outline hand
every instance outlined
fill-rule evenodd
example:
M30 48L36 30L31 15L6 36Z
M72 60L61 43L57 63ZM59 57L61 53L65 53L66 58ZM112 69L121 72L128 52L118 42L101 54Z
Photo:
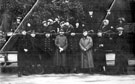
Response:
M61 53L64 49L63 48L59 47Z
M87 49L84 49L84 51L87 51Z
M63 48L59 47L60 50Z
M59 51L62 52L62 50Z
M60 52L64 51L62 50L64 49L60 49Z

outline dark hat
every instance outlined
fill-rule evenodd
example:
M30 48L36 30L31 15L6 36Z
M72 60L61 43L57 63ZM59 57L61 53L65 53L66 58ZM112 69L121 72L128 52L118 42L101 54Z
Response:
M52 19L48 19L49 22L53 22L53 20Z
M84 32L88 31L87 32L89 31L87 29L83 29L83 33Z
M63 28L62 30L61 28L59 32L64 32Z
M123 21L124 23L125 19L124 17L122 17L118 18L119 21Z

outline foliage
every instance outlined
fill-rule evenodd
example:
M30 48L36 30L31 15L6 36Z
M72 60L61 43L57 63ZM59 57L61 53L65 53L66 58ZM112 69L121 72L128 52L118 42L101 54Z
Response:
M68 19L72 18L76 16L79 17L84 16L83 6L82 6L81 2L77 1L65 3L61 2L64 0L60 0L60 1L49 3L48 3L45 1L40 3L39 5L35 10L34 14L41 16L41 18L46 18L50 17L48 18L53 17L51 18L55 17L60 16L63 18Z
M55 20L54 19L59 17L61 21L76 21L80 20L82 21L85 16L85 15L82 2L81 2L77 0L66 2L65 1L67 0L57 0L59 1L54 0L54 2L49 2L45 0L40 0L40 2L34 9L32 13L25 23L29 22L37 25L41 25L39 26L42 27L42 22L44 21L48 21L46 20L51 19ZM32 20L29 20L30 19Z

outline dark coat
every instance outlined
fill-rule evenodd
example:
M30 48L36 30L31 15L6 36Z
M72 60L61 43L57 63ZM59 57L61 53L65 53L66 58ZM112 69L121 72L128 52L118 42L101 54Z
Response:
M56 35L55 44L57 47L61 47L65 50L61 52L60 52L58 48L56 50L56 55L55 53L56 56L54 62L55 60L55 65L58 66L64 66L62 67L66 66L66 49L68 45L67 37L63 35L63 36L58 35L57 37Z

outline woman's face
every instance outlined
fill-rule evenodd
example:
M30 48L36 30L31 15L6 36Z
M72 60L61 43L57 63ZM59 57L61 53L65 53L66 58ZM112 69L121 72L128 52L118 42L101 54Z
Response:
M64 32L60 32L60 35L64 35Z
M47 32L46 37L49 38L50 36L49 32L48 34Z

